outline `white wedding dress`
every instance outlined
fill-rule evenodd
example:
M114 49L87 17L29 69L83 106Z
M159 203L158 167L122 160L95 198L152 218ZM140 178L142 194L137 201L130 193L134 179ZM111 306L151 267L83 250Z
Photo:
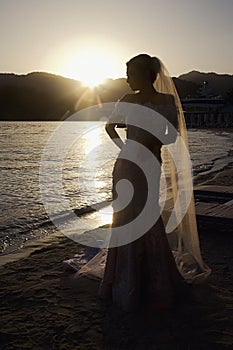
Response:
M109 123L113 120L127 125L127 140L116 161L113 172L113 205L112 236L109 249L100 251L91 261L78 272L77 276L87 276L101 279L100 298L112 299L114 305L124 310L132 310L145 303L161 303L170 304L182 296L186 289L186 282L200 282L210 274L210 269L202 260L199 243L192 189L192 175L188 153L188 145L186 128L180 102L171 79L163 68L163 76L156 79L156 91L167 94L172 92L176 102L175 111L178 116L178 135L172 137L168 143L160 141L172 133L167 126L159 121L157 131L157 137L149 134L147 130L153 123L146 126L146 119L145 114L149 110L155 113L155 118L159 115L168 120L170 114L174 113L174 107L166 103L159 106L149 102L141 106L119 102L110 118ZM123 179L128 181L132 184L134 191L131 202L120 211L118 207L114 207L114 200L118 200L118 206L121 199L117 190L117 185ZM137 161L144 166L152 169L150 177L154 183L152 193L148 191L147 179ZM152 158L145 156L141 150L141 147L134 144L133 161L130 157L132 151L131 141L148 148L157 162L150 164ZM149 192L152 197L152 205L147 206L144 216L139 225L129 225L136 219L146 206ZM135 125L136 113L139 113L140 120L145 121L142 130ZM122 240L117 238L117 232L123 227L128 227ZM163 195L163 207L161 210L161 188L166 183ZM147 230L147 224L154 215L156 217L153 224ZM158 210L162 212L158 216ZM173 159L177 157L178 161Z

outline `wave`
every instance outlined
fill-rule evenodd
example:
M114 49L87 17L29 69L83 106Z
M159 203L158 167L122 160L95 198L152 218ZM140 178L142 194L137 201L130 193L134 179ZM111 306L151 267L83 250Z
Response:
M8 254L13 252L23 247L27 243L32 241L49 235L58 230L57 229L49 217L42 216L33 220L25 220L21 223L16 224L16 223L11 224L0 227L1 236L0 241L0 256ZM92 213L105 207L111 203L111 200L106 200L99 202L76 209L73 210L77 217L81 217ZM66 211L57 213L54 217L54 219L65 225L70 221L74 219L70 212Z

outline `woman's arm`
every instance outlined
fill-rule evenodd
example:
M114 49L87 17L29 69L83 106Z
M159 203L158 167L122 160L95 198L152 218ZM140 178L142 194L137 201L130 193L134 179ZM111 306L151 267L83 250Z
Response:
M116 144L121 150L124 145L124 143L115 129L117 125L122 123L123 124L125 123L124 118L125 118L124 111L121 115L122 111L119 111L119 106L118 104L118 108L116 104L116 107L113 113L110 117L110 119L106 125L105 124L105 129L108 134L115 144ZM125 102L132 102L133 96L132 94L128 94L124 96L118 101L118 103ZM111 117L113 117L112 120L111 122ZM118 120L119 118L119 122L117 122Z
M124 143L117 132L116 132L115 128L117 124L115 123L108 123L105 125L105 129L108 134L115 144L116 144L121 150L124 145Z

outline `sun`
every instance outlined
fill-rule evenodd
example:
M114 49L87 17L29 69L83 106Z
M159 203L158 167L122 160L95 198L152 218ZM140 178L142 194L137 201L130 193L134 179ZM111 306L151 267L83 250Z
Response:
M96 86L102 83L105 79L110 78L115 78L118 74L118 65L117 58L112 54L104 50L97 49L93 49L83 50L71 55L65 58L64 65L62 69L62 75L81 81L85 85L92 87Z

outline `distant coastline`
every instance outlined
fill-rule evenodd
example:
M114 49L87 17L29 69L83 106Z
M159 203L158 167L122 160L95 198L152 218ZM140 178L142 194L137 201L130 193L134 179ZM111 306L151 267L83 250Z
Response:
M125 78L114 79L108 79L95 88L91 89L86 87L79 81L48 73L42 72L34 72L24 75L18 75L11 73L0 73L0 121L58 121L63 120L68 110L72 114L77 111L96 104L110 102L115 102L121 98L124 94L131 92ZM231 119L233 119L233 75L210 73L204 73L194 71L172 78L183 103L183 108L186 113L186 119L188 126L199 127L232 127ZM195 99L203 102L207 97L213 100L217 98L221 99L221 105L217 109L212 106L208 109L196 108L195 111L191 110L193 116L192 121L189 121L190 111L187 111L187 101ZM203 96L203 87L204 82L208 88ZM91 118L87 120L99 120Z

